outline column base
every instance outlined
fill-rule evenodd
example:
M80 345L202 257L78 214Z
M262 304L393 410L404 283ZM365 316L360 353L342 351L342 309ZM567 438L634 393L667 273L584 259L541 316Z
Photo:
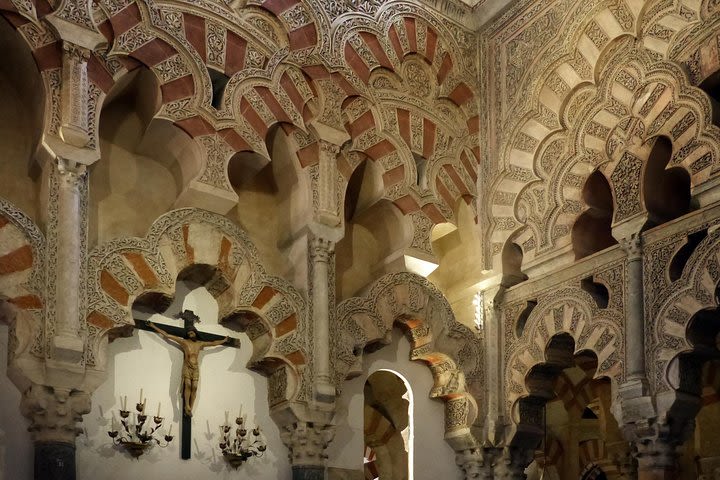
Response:
M34 446L34 480L76 480L75 452L75 446L71 444L58 442L36 442Z
M293 466L292 469L293 474L292 479L295 480L325 480L325 468L320 466Z

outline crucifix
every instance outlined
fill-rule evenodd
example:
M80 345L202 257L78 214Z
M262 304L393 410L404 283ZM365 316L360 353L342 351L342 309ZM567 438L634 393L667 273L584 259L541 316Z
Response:
M165 325L161 328L149 321L135 320L136 328L160 334L165 340L178 346L182 349L184 356L183 362L182 393L183 402L181 436L181 458L189 459L191 455L191 423L192 411L199 381L199 352L205 348L214 346L225 345L239 348L240 344L239 340L206 333L200 333L194 324L199 322L199 318L193 311L185 310L177 316L185 321L183 328Z

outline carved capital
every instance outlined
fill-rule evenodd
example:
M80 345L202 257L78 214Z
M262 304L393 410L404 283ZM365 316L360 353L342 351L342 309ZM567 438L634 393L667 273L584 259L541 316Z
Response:
M460 451L456 453L456 463L464 473L466 479L490 479L494 478L494 464L496 460L501 453L501 449L495 448L485 448L479 447Z
M533 459L533 449L520 448L516 447L506 447L503 451L496 464L494 473L496 479L511 480L518 480L526 478L524 472Z
M57 168L60 175L59 176L61 181L68 186L72 187L76 187L80 184L87 172L86 166L83 164L74 163L73 161L58 157L57 162Z
M641 235L638 233L622 239L621 238L620 243L621 247L627 255L629 260L636 260L642 258L643 250L642 239Z
M333 426L329 425L310 422L300 422L285 426L281 432L281 438L289 450L289 457L290 461L293 466L325 466L327 458L326 449L334 437L335 431Z
M76 436L83 431L78 425L82 420L83 415L89 413L91 404L90 395L84 392L34 384L24 392L20 406L22 414L31 421L30 431L34 442L54 442L74 444Z
M310 257L312 261L328 263L330 260L331 256L334 252L334 242L317 236L312 236L309 242Z
M626 437L631 441L635 448L635 457L640 471L655 470L672 471L678 468L678 461L679 455L677 448L690 436L695 422L687 422L683 431L678 431L666 422L652 418L643 421L639 421L623 427Z

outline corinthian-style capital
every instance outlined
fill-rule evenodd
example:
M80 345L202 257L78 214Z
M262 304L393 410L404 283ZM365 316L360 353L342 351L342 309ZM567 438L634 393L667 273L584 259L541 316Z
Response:
M334 426L310 422L298 422L285 426L281 433L282 440L290 451L289 458L293 467L302 466L309 466L316 467L325 466L327 455L325 452L328 446L334 437Z
M494 478L494 470L493 465L501 450L496 448L486 448L479 447L460 451L456 453L456 462L465 475L465 479L490 479Z
M85 164L79 164L70 160L58 157L57 164L58 171L62 180L71 185L76 185L80 183L87 171Z
M90 395L84 392L33 384L29 389L24 392L21 402L21 413L31 421L30 431L35 442L54 442L74 444L75 437L83 431L78 425L82 420L83 415L89 413L91 404Z
M309 247L311 260L328 263L331 255L334 251L334 242L330 240L315 236L312 236Z
M643 251L642 240L640 233L638 233L622 239L620 241L621 248L627 253L628 259L632 260L641 259Z

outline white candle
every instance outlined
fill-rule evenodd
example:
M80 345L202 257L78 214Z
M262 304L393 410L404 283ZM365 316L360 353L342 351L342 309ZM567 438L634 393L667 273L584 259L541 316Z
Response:
M143 390L141 387L140 392L140 398L139 402L142 403L143 403Z
M238 418L241 418L242 420L242 405L240 405L238 416Z
M161 407L161 402L159 402L158 405L157 415L155 416L160 417Z
M127 395L125 395L124 398L122 408L123 410L127 410Z
M168 437L169 436L172 434L172 430L173 424L171 423L168 433Z

